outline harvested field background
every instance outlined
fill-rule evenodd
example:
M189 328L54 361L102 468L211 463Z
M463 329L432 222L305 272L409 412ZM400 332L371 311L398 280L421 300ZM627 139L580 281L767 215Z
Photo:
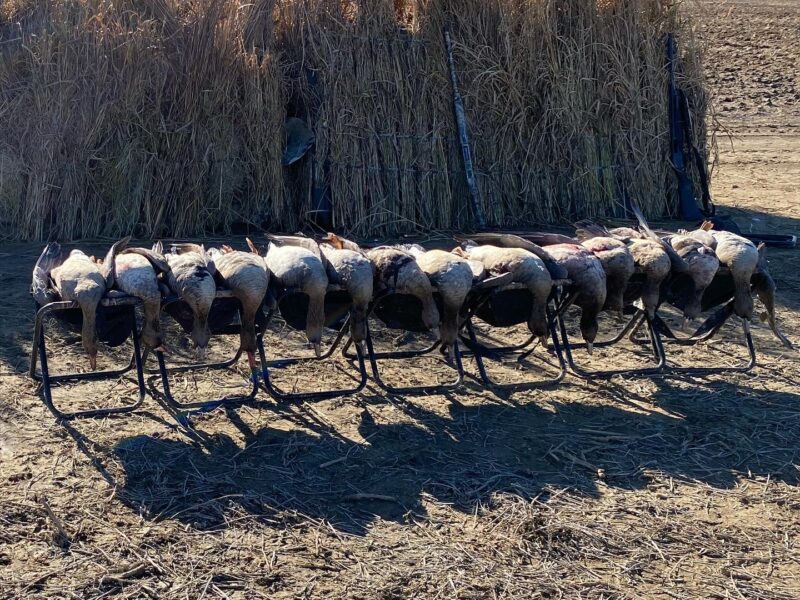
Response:
M747 375L699 378L617 379L590 384L569 376L560 388L499 398L471 384L460 394L419 398L387 397L372 386L358 397L285 407L268 400L233 410L220 409L185 420L148 397L146 414L58 426L44 409L26 372L32 321L27 285L40 245L7 244L0 247L5 292L0 318L0 598L411 598L753 598L782 600L800 597L800 403L797 352L783 350L762 325L754 329L761 365ZM799 232L800 116L797 101L800 9L794 1L704 3L702 35L710 47L709 77L720 107L719 119L734 137L720 145L720 161L714 180L715 199L747 229ZM771 266L779 287L779 317L789 338L800 343L800 260L796 251L770 250ZM201 375L179 379L174 388L184 401L244 388L244 379L231 375L221 380ZM714 344L673 353L676 362L730 362L741 355L730 329ZM280 375L284 387L351 382L342 362ZM447 373L424 362L422 370L389 367L391 381L445 377ZM267 341L272 354L297 350L300 339L276 329ZM125 380L116 385L89 384L90 393L119 400L134 388ZM53 357L61 366L86 364L73 335L70 350ZM62 391L61 400L85 405L89 393L77 387ZM522 375L507 367L496 367L508 379ZM380 332L382 345L393 336Z

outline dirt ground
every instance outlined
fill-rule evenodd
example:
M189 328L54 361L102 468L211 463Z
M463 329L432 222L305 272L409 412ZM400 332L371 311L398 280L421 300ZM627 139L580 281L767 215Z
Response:
M5 297L0 314L0 598L289 598L299 597L362 598L736 598L787 599L800 597L800 372L796 351L784 350L761 323L754 325L760 365L748 374L699 377L616 378L590 383L569 375L559 387L504 396L484 391L471 378L460 393L419 397L383 394L372 382L361 395L317 402L275 403L264 394L245 406L200 412L177 411L148 395L143 413L121 417L56 424L27 375L33 319L28 285L39 246L0 246ZM701 33L710 45L709 73L721 124L732 137L720 137L720 159L713 180L714 199L747 230L799 233L800 131L800 4L792 0L764 2L704 2ZM786 335L800 344L800 261L797 250L770 250L771 268L779 287L779 317ZM178 399L208 399L248 389L243 366L237 374L205 373L175 376L172 389ZM341 357L329 363L274 370L284 389L354 384L350 364ZM684 365L730 365L744 356L732 325L711 343L688 350L670 348L671 360ZM56 390L56 401L65 407L130 400L136 385L128 378L115 382L82 384ZM452 374L434 358L389 365L384 373L391 384L444 381ZM75 334L53 331L51 344L67 343L67 349L51 352L51 368L86 368ZM490 365L499 380L541 377L537 367L549 358L538 348L522 371L513 364ZM265 341L270 357L304 350L298 335L276 326ZM595 359L628 366L647 360L639 349L600 350ZM124 359L123 347L101 358L101 367ZM173 335L173 359L189 352ZM229 342L215 342L214 356L234 348ZM148 385L160 399L158 379L148 374ZM392 335L380 331L381 347L390 347Z

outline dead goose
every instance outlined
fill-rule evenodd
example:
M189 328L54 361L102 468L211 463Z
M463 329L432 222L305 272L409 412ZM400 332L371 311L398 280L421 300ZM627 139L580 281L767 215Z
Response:
M229 290L241 305L240 348L246 353L251 371L255 372L257 368L255 357L257 343L255 326L256 318L268 289L269 273L263 258L253 253L234 250L228 246L223 246L220 251L208 251L214 262L217 281ZM252 247L252 242L248 239L248 245Z
M612 237L597 237L584 240L580 244L594 254L600 262L606 275L606 284L607 292L603 309L607 311L617 313L621 316L625 304L624 295L630 280L636 270L636 265L634 257L627 244Z
M554 261L545 248L533 241L513 234L488 232L490 233L456 234L453 238L460 243L470 241L479 245L491 245L504 248L518 248L526 250L539 258L545 265L553 280L567 279L566 271ZM571 239L561 235L563 239L549 243L575 243Z
M711 248L693 238L675 234L663 239L675 250L677 254L687 265L687 274L690 278L692 285L682 293L678 303L683 306L684 328L702 313L702 298L705 291L713 280L719 268L719 259Z
M661 238L650 228L643 214L636 203L632 201L631 208L639 224L639 231L646 238L665 243L664 247L670 257L672 278L667 284L668 292L678 296L672 300L682 307L684 319L683 324L684 329L702 313L702 296L713 280L719 268L719 259L710 247L688 236L675 234ZM687 286L677 285L679 277L683 275L689 278L691 285Z
M751 290L751 280L759 263L759 252L755 244L742 236L726 231L714 231L712 222L706 221L699 229L686 233L680 232L701 242L714 250L721 265L729 269L734 285L734 312L740 317L748 319L752 318L754 308Z
M143 303L144 317L141 333L141 341L147 348L158 351L165 351L160 329L160 316L162 295L160 290L158 277L160 273L168 277L170 269L169 265L163 256L151 250L140 248L127 248L117 256L115 266L116 288L131 296L141 299Z
M180 244L172 246L172 252L164 255L171 269L167 277L167 284L171 291L183 300L191 308L193 320L191 337L197 348L198 359L202 359L209 342L211 334L208 321L210 311L216 295L216 286L214 278L215 268L213 261L209 258L203 246L194 244ZM163 255L163 245L158 241L152 249L156 252Z
M758 245L759 261L751 281L753 288L764 305L766 310L761 316L762 321L766 321L774 334L782 343L786 348L793 348L792 344L779 329L777 323L775 315L775 299L776 285L769 271L768 264L766 257L766 246L762 243Z
M473 285L474 274L469 262L461 256L442 250L432 250L426 251L419 246L412 251L420 268L428 277L432 285L436 287L441 299L442 309L440 329L440 337L443 349L449 349L456 343L461 323L462 308Z
M571 283L568 289L574 296L574 304L581 309L580 328L582 336L587 345L587 349L590 354L599 329L598 314L602 311L606 301L607 291L607 278L601 262L593 253L583 246L576 244L557 244L547 247L548 253L555 259L558 264L566 269Z
M564 280L568 272L548 254L548 258L553 262L552 269L548 269L544 261L536 255L525 249L518 247L501 247L493 245L476 245L467 240L461 248L456 248L453 252L466 258L481 262L491 275L500 275L504 273L511 273L515 282L526 286L532 297L531 312L528 321L528 328L545 346L549 331L547 312L547 305L552 289L553 281L551 270L562 275ZM492 238L481 237L487 241Z
M114 284L114 267L117 253L124 248L130 238L126 237L113 245L108 252L102 265L99 265L82 251L77 249L71 251L68 257L62 261L60 247L56 244L49 244L45 249L35 267L33 292L38 301L55 298L46 289L52 285L60 300L77 302L82 312L82 329L81 333L82 345L88 356L91 370L96 370L98 346L96 323L97 308L104 295Z
M373 297L374 275L374 267L357 244L342 238L332 233L328 233L321 241L320 248L325 259L329 281L346 289L352 300L352 306L350 324L350 335L354 342L358 343L366 340L367 330L367 317L370 303Z
M380 246L366 251L366 255L375 267L375 283L376 291L381 292L390 291L394 293L405 294L414 296L420 300L422 307L421 319L424 325L438 338L440 317L438 309L434 300L432 286L427 276L421 269L413 255L399 248L391 246Z
M295 244L297 236L277 236L267 234L270 244L265 259L266 264L275 282L283 288L291 288L308 296L309 302L306 323L306 336L316 355L321 356L321 338L325 320L324 303L328 285L328 280L320 249L314 241L309 239L309 247L302 247Z
M41 307L60 300L58 293L53 286L53 282L50 276L51 271L63 262L63 255L60 245L56 242L50 242L43 250L33 269L31 292L38 306Z
M626 244L634 261L635 273L625 293L625 300L631 302L641 298L642 305L647 315L652 319L661 301L661 285L670 274L672 261L664 246L664 242L660 240L654 240L640 236L638 231L630 228L620 228L609 230L602 226L588 221L582 221L576 225L576 237L583 242L595 237L607 238L612 237ZM636 235L630 235L633 231Z
M623 242L610 235L591 235L574 238L565 235L541 232L525 233L525 238L534 243L546 253L553 246L558 244L573 245L581 245L594 254L600 262L606 274L607 282L607 291L605 303L602 309L621 315L625 304L624 293L636 269L635 260L627 245Z

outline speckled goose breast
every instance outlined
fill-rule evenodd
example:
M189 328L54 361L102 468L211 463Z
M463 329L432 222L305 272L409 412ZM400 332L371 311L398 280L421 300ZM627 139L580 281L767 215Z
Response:
M453 306L460 307L463 303L472 286L473 276L472 268L466 260L451 253L440 250L431 250L418 255L417 262L422 270L437 288L444 301Z
M690 274L698 290L705 288L711 283L719 267L719 260L712 249L690 237L681 235L674 235L669 238L669 242L676 252L688 265Z
M605 301L606 293L606 276L600 260L591 252L582 246L569 244L560 244L547 247L548 251L558 263L566 268L575 289L580 291L581 297L578 302L595 302L602 306Z
M93 302L96 296L97 302L106 290L105 278L98 265L82 252L73 250L69 257L59 266L52 270L51 277L62 299L69 301L80 301L87 296L91 296Z
M328 275L330 282L342 286L350 292L351 296L371 297L373 289L374 268L368 258L359 252L347 249L337 249L323 244L320 249L328 262Z
M155 271L149 261L141 255L125 253L117 256L115 266L116 284L119 289L130 295L141 299L146 302L159 302L161 296Z
M322 262L319 257L307 249L296 246L271 246L264 260L270 272L283 287L295 287L307 293L315 293L327 288L327 276Z
M176 293L189 302L206 303L210 306L216 294L216 285L212 276L207 267L206 258L196 253L190 252L182 254L167 254L165 257L171 268L171 273L169 277L170 287Z

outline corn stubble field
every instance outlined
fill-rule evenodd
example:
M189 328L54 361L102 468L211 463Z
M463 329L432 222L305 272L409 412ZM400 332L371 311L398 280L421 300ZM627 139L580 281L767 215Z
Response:
M150 397L142 415L57 425L38 399L36 387L26 376L33 311L27 289L39 244L9 243L0 247L6 294L0 310L0 598L292 598L296 597L401 598L740 598L787 599L800 597L800 469L800 404L797 353L783 349L763 325L754 329L761 364L749 374L585 382L570 376L557 389L497 397L468 381L463 393L419 398L388 396L371 385L358 397L286 406L269 400L194 416L188 421ZM796 187L800 171L798 68L800 10L793 2L736 2L699 4L698 37L708 44L707 70L721 125L731 133L733 146L723 139L713 184L714 197L748 229L796 232L800 215ZM792 341L800 341L800 262L795 251L770 250L771 268L779 287L779 318ZM208 398L244 389L241 375L177 377L173 392L183 400ZM284 388L351 383L347 362L340 360L323 368L303 367L277 375ZM732 327L717 342L672 354L679 363L729 364L742 355ZM125 379L114 386L98 384L59 390L61 403L87 406L89 393L110 402L129 398L135 386ZM421 361L417 370L391 364L385 376L394 383L443 379L449 375L432 361ZM54 332L50 340L73 342L52 360L63 369L86 362L73 335ZM298 350L302 340L276 327L266 340L271 355ZM507 365L493 368L501 380L534 375ZM642 358L601 350L597 356L630 365ZM392 344L392 334L379 332L380 346ZM229 342L217 341L213 353L232 349Z

